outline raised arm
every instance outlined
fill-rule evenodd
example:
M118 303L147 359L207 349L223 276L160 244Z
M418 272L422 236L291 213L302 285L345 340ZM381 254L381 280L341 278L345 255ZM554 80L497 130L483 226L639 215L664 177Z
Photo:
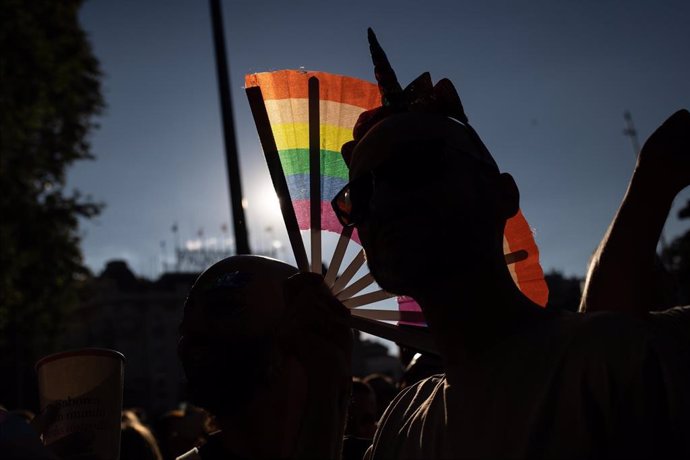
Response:
M618 311L641 315L653 308L653 269L655 261L657 243L675 196L690 183L690 113L684 109L673 114L654 132L644 144L624 199L608 230L593 257L588 272L579 311Z

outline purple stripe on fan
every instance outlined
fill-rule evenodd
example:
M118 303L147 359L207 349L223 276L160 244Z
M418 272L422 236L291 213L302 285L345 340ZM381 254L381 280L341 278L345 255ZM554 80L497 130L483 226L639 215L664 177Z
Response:
M423 313L421 310L417 311L407 310L400 310L400 319L399 324L403 324L419 326L426 326L426 325Z
M286 179L290 193L290 196L293 201L309 200L310 196L310 189L309 174L296 174L292 175L287 175ZM330 202L341 189L344 188L348 181L345 179L338 177L325 176L321 175L321 200Z
M401 312L401 320L397 323L416 326L422 326L426 327L427 325L423 318L423 314L420 306L413 298L406 296L399 296L397 299L398 303L398 307ZM422 316L414 316L414 314L420 315Z

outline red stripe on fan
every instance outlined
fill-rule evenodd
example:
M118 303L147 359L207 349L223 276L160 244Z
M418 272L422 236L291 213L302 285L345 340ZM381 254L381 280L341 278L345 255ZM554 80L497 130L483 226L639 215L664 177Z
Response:
M321 225L323 230L334 232L340 234L342 230L342 226L336 216L329 201L321 201ZM293 205L299 226L300 230L310 230L310 200L293 200ZM353 232L351 239L359 244L360 242L356 228Z

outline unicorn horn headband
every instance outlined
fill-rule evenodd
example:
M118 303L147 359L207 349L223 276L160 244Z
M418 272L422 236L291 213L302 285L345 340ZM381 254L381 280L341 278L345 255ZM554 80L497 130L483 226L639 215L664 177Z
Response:
M374 72L381 96L381 100L382 106L401 108L404 106L403 97L403 90L398 81L395 73L391 66L385 53L381 47L373 30L368 27L368 38L372 60L374 65Z
M393 114L405 112L415 112L432 113L444 115L460 122L467 128L477 147L482 158L498 170L497 166L490 153L476 132L469 123L459 96L452 82L445 78L433 85L429 72L425 72L403 89L399 83L392 67L373 30L368 28L368 38L375 76L381 96L381 107L362 113L359 118L353 130L353 136L354 140L344 144L341 151L346 163L349 164L354 147L373 126L383 119Z

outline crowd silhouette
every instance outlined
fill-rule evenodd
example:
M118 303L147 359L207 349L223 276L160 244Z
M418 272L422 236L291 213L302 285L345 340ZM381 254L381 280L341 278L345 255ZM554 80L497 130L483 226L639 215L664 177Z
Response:
M318 274L300 272L285 263L258 256L235 256L212 265L197 279L188 296L180 328L178 354L188 382L190 406L167 413L149 427L145 415L128 409L122 415L120 457L126 459L343 458L347 459L496 458L690 458L690 306L660 307L655 288L656 245L674 197L690 183L690 112L681 109L663 122L644 144L623 201L592 260L578 313L540 307L523 295L512 280L503 255L504 223L519 210L519 190L510 174L502 172L468 119L453 83L444 79L434 85L426 72L403 90L371 30L370 45L383 106L360 115L352 140L341 149L350 171L350 182L332 201L341 222L358 230L371 273L384 290L418 300L441 356L405 351L405 373L399 383L384 375L351 378L352 333L348 325L349 311L334 298ZM43 416L0 412L2 450L18 458L59 458L39 442ZM474 242L469 248L444 243L457 239ZM37 432L27 429L32 418Z

